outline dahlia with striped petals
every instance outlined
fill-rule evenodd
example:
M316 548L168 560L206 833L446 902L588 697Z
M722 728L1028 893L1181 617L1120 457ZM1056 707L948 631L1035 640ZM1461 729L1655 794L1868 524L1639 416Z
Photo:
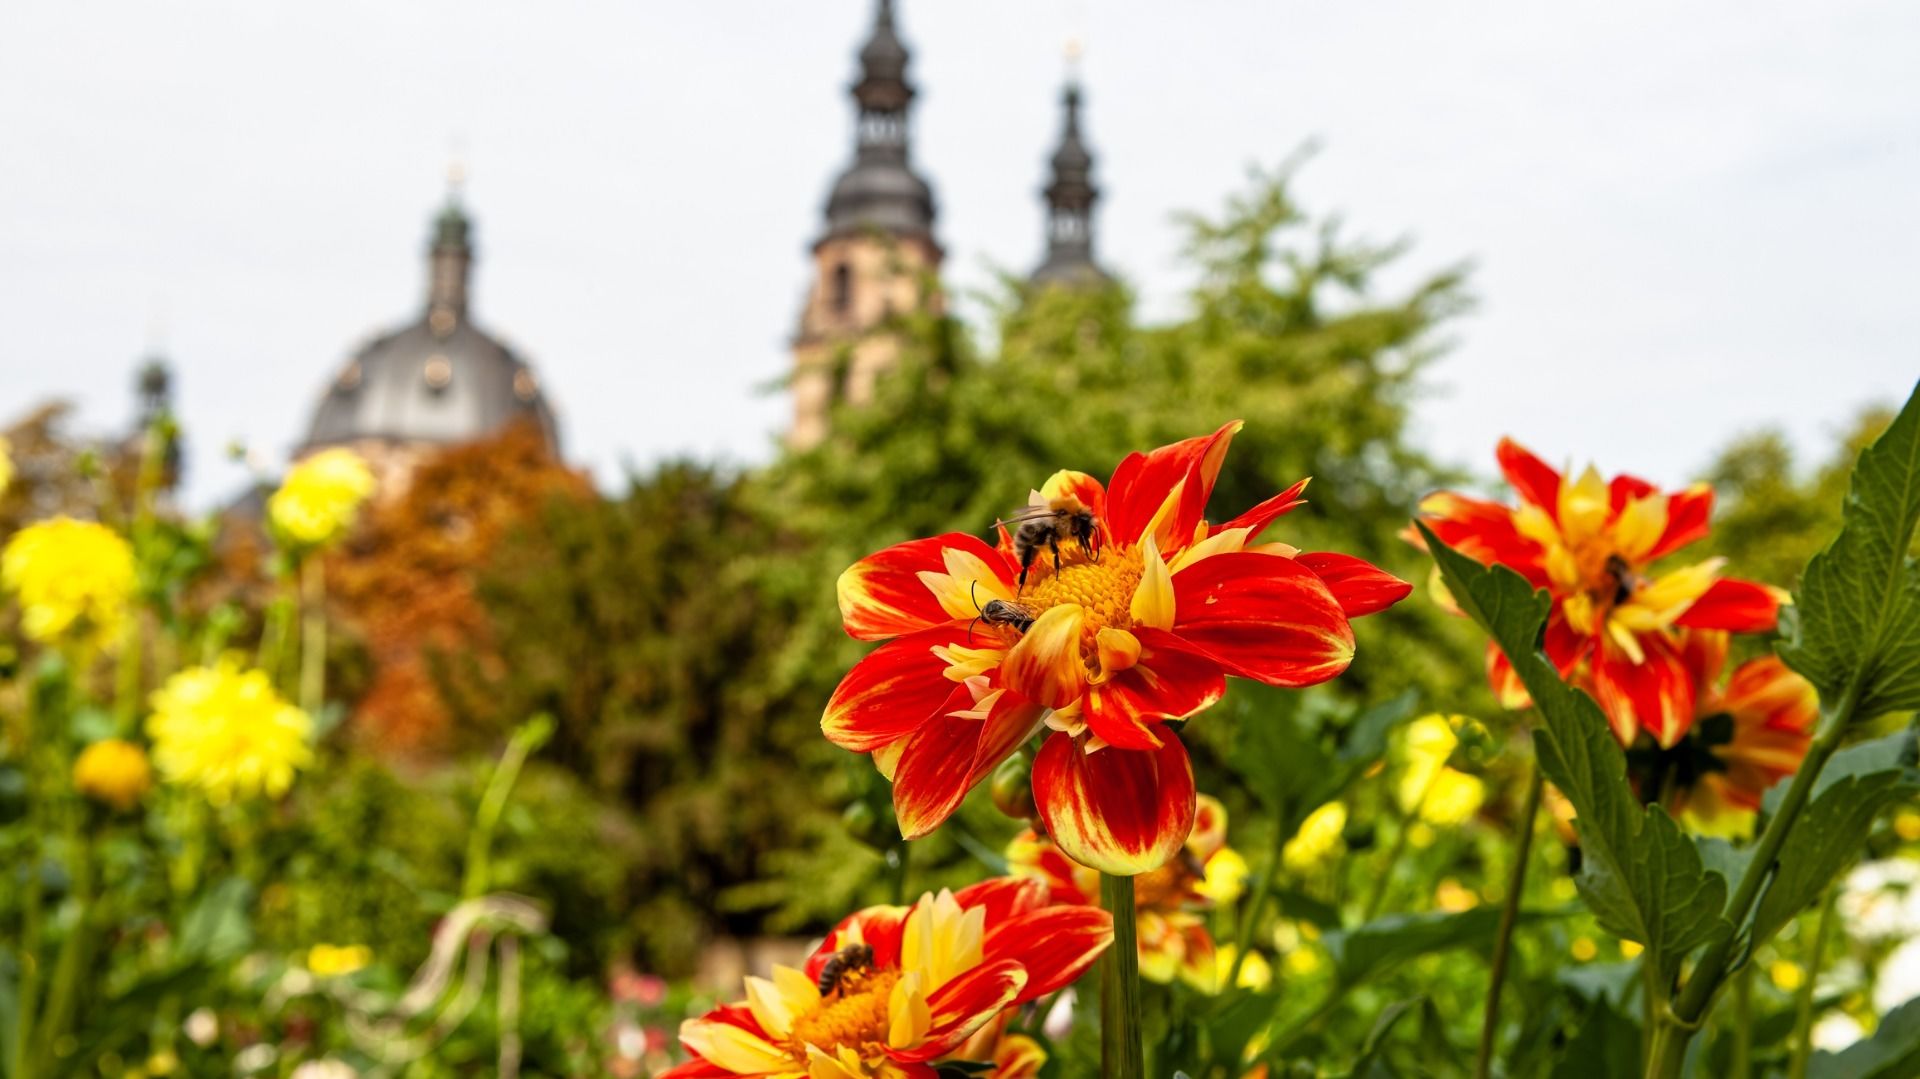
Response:
M1210 434L1126 457L1105 486L1084 472L1058 471L1033 496L1041 510L1092 515L1098 540L1086 546L1069 538L1033 560L1024 586L1014 540L1002 529L997 547L961 532L903 543L866 557L841 575L838 592L845 628L856 639L886 641L845 676L822 716L825 736L843 748L870 754L893 783L896 814L908 839L929 833L956 810L968 790L1035 734L1048 731L1032 768L1035 802L1049 835L1074 860L1116 876L1155 870L1180 850L1194 822L1195 796L1190 761L1167 722L1189 719L1221 699L1228 674L1288 688L1319 684L1342 673L1354 657L1351 618L1380 611L1405 597L1411 586L1355 557L1301 551L1260 537L1276 518L1302 504L1304 480L1221 525L1204 520L1205 509L1238 421ZM997 602L1020 614L1016 621L982 617Z
M1521 500L1517 508L1443 491L1421 501L1418 517L1443 543L1485 564L1507 565L1553 598L1543 646L1562 674L1589 690L1603 708L1621 744L1630 747L1641 730L1669 749L1687 733L1695 713L1694 689L1678 645L1679 632L1690 628L1759 633L1774 628L1785 593L1768 585L1719 575L1723 560L1711 559L1656 573L1652 564L1707 536L1714 492L1702 483L1677 492L1662 492L1646 481L1624 474L1607 481L1592 467L1569 479L1509 438L1496 449L1501 470ZM1522 709L1531 702L1506 657L1490 642L1487 652L1487 676L1505 706ZM1451 606L1436 571L1434 592Z
M1629 773L1643 799L1661 801L1673 815L1698 832L1728 836L1749 834L1762 798L1769 788L1797 770L1807 753L1818 717L1818 695L1812 685L1772 654L1743 663L1724 679L1730 635L1721 631L1686 630L1679 635L1678 648L1694 691L1695 716L1685 737L1669 748L1644 739L1628 752Z
M934 1062L954 1058L972 1038L1012 1008L1059 990L1083 974L1112 941L1112 918L1096 908L1049 904L1045 886L1037 881L997 877L954 892L924 895L913 907L875 906L847 917L829 934L802 970L775 966L772 979L748 977L745 1002L726 1005L682 1025L679 1039L694 1059L665 1073L662 1079L717 1079L734 1075L786 1079L934 1079ZM857 961L841 960L825 994L819 988L829 963L846 954L858 954ZM1017 1045L1008 1051L1010 1065L1027 1058Z

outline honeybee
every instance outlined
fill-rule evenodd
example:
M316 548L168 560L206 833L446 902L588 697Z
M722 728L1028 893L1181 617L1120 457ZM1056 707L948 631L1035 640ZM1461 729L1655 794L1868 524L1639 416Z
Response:
M830 957L822 968L818 979L817 988L822 997L828 996L836 991L842 978L854 971L871 967L874 957L873 949L867 944L850 944L839 949Z
M1061 564L1061 540L1075 540L1091 559L1098 560L1101 544L1100 524L1092 512L1074 500L1056 501L1050 505L1038 505L994 523L996 527L1017 525L1012 534L1014 550L1021 567L1018 577L1019 589L1023 591L1030 569L1043 547L1051 551L1055 572L1059 571Z
M1024 633L1037 618L1030 609L1018 603L997 599L990 600L982 607L977 598L977 581L973 589L974 600L978 614L969 627L968 639L971 646L974 626L982 622L991 626L1004 625L1013 627L1017 632Z
M1614 605L1626 604L1642 581L1626 561L1617 554L1612 554L1607 560L1606 569L1615 579L1615 589L1612 600Z

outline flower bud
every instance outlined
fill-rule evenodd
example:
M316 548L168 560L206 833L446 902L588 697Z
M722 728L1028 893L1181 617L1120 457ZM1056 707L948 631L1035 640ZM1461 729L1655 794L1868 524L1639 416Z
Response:
M1037 811L1033 797L1031 779L1032 757L1023 750L1009 757L994 772L991 784L992 799L997 809L1009 818L1024 821L1036 819Z

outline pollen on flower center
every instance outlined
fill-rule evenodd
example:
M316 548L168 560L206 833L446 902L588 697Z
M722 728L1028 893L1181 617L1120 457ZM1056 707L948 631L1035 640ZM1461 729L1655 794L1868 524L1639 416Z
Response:
M1101 628L1129 629L1132 625L1130 607L1143 573L1142 551L1137 548L1106 549L1099 561L1066 562L1057 573L1049 574L1019 600L1037 616L1050 608L1069 603L1079 605L1086 613L1083 629L1082 652L1091 662L1095 652L1094 639Z
M889 1002L893 987L900 977L899 971L876 971L854 970L844 974L835 993L823 998L816 1009L795 1019L791 1031L791 1050L799 1060L806 1061L808 1045L829 1052L845 1046L863 1054L885 1048L889 1026Z

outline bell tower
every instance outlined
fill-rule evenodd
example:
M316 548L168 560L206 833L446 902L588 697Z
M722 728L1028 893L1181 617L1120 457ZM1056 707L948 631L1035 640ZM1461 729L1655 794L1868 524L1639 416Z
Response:
M857 109L854 162L836 179L826 205L824 231L812 248L814 276L793 343L794 367L790 381L795 415L787 440L793 448L808 449L826 438L831 409L838 402L863 403L870 400L878 374L897 360L900 342L885 331L891 316L939 303L929 283L941 264L942 252L934 236L935 207L931 187L911 169L909 110L915 91L905 75L910 55L897 34L893 0L878 0L871 34L859 54L860 73L851 90Z

